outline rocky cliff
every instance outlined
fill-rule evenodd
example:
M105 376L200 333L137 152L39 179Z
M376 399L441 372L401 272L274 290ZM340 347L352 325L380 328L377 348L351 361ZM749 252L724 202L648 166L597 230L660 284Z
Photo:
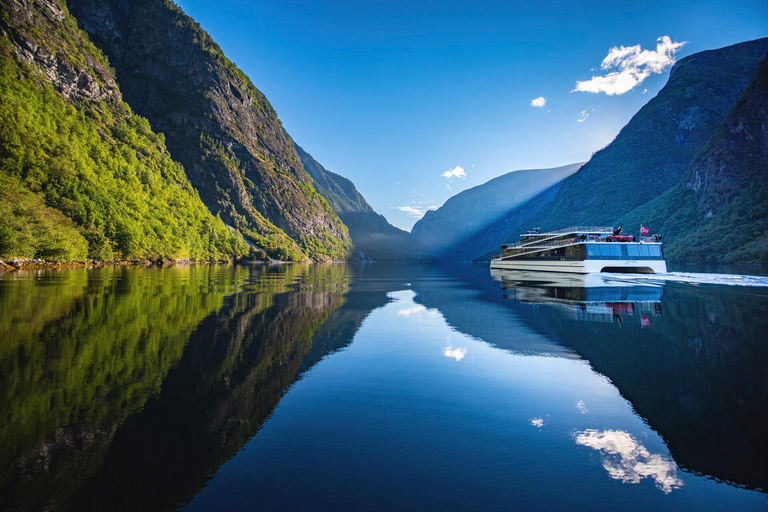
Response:
M315 260L344 259L350 255L352 246L347 229L323 198L317 193L277 115L268 101L239 68L234 65L204 30L170 0L69 0L68 5L80 25L106 54L115 70L124 97L136 112L148 118L154 128L165 135L170 155L183 164L190 180L210 210L243 233L273 257L292 260L311 258Z
M348 228L353 244L361 259L371 259L379 261L421 261L433 259L428 249L414 236L390 224L385 217L375 212L351 181L326 169L298 145L294 144L305 168L312 178L315 188L329 203L331 207Z
M169 157L163 137L152 130L147 120L135 115L123 101L113 71L104 55L96 49L61 3L54 0L8 0L0 3L0 184L0 258L42 258L51 260L192 258L197 259L227 259L244 254L249 250L241 237L232 233L205 208L180 165Z
M527 221L521 228L539 226L546 229L575 225L611 225L631 210L655 198L679 182L691 161L713 135L737 100L749 85L768 46L768 38L695 54L679 61L672 69L669 80L662 90L638 112L607 147L597 153L575 174L565 181L551 205Z
M628 223L644 222L666 237L666 257L675 261L690 261L715 263L754 262L768 262L768 160L768 57L765 57L750 85L701 152L692 161L686 174L677 185L656 199L630 213L622 220Z
M411 233L428 246L438 260L470 260L495 249L504 241L513 225L521 222L517 208L554 186L577 171L584 163L579 163L556 168L546 169L513 171L453 196L439 209L426 215L414 225ZM530 214L539 210L530 208L523 211Z

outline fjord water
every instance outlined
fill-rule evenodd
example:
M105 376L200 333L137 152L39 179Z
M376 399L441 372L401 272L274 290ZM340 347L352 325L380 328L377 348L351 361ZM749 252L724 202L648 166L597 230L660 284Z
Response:
M764 510L768 505L768 448L768 278L682 273L667 277L598 276L590 280L491 275L486 267L373 265L132 267L13 273L0 276L0 509L143 510L358 509Z

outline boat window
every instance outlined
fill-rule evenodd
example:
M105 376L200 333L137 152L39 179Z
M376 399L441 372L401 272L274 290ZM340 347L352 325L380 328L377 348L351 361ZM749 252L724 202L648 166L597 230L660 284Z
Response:
M648 246L649 252L651 257L661 257L661 253L660 246L656 245L650 245Z
M639 256L638 246L636 245L628 245L627 248L628 256L632 258L635 258Z
M587 244L587 251L588 257L592 258L593 257L599 257L600 255L600 246L596 244Z
M601 257L610 257L610 246L607 244L600 244Z
M618 244L611 244L610 246L609 244L610 250L610 255L613 257L620 257L621 255L621 246Z
M639 246L640 252L640 256L645 257L649 257L650 255L649 250L649 246L647 245L641 245Z

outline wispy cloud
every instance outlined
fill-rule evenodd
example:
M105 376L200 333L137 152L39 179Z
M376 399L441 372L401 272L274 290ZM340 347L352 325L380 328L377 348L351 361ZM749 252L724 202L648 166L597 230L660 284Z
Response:
M424 216L425 213L430 210L435 210L439 208L435 205L431 205L426 207L416 206L399 206L395 208L406 213L414 217L419 219Z
M531 419L531 424L536 427L538 428L542 428L544 424L544 422L543 418L538 417L540 418L535 418Z
M640 45L625 47L612 47L601 63L601 69L609 72L601 76L593 76L590 80L582 81L577 81L574 91L598 93L605 93L609 95L621 95L636 87L652 74L658 74L675 63L674 54L687 42L673 42L669 36L663 36L657 39L656 50L643 50Z
M585 112L587 111L585 110L580 113L580 118L576 121L580 122L584 122L589 116L589 113Z
M533 107L542 108L546 105L547 101L544 97L540 97L533 99L530 104Z
M466 179L466 172L461 166L457 166L451 169L450 169L441 175L446 178L450 181L454 178Z

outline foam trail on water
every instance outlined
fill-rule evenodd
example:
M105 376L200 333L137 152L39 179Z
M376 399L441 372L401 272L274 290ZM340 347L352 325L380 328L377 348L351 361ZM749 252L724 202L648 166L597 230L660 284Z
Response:
M710 284L735 286L768 287L768 277L732 274L691 273L683 272L672 272L665 274L615 274L605 280L615 279L621 281L626 281L647 283L662 284L666 282L678 282L697 285L702 284Z

